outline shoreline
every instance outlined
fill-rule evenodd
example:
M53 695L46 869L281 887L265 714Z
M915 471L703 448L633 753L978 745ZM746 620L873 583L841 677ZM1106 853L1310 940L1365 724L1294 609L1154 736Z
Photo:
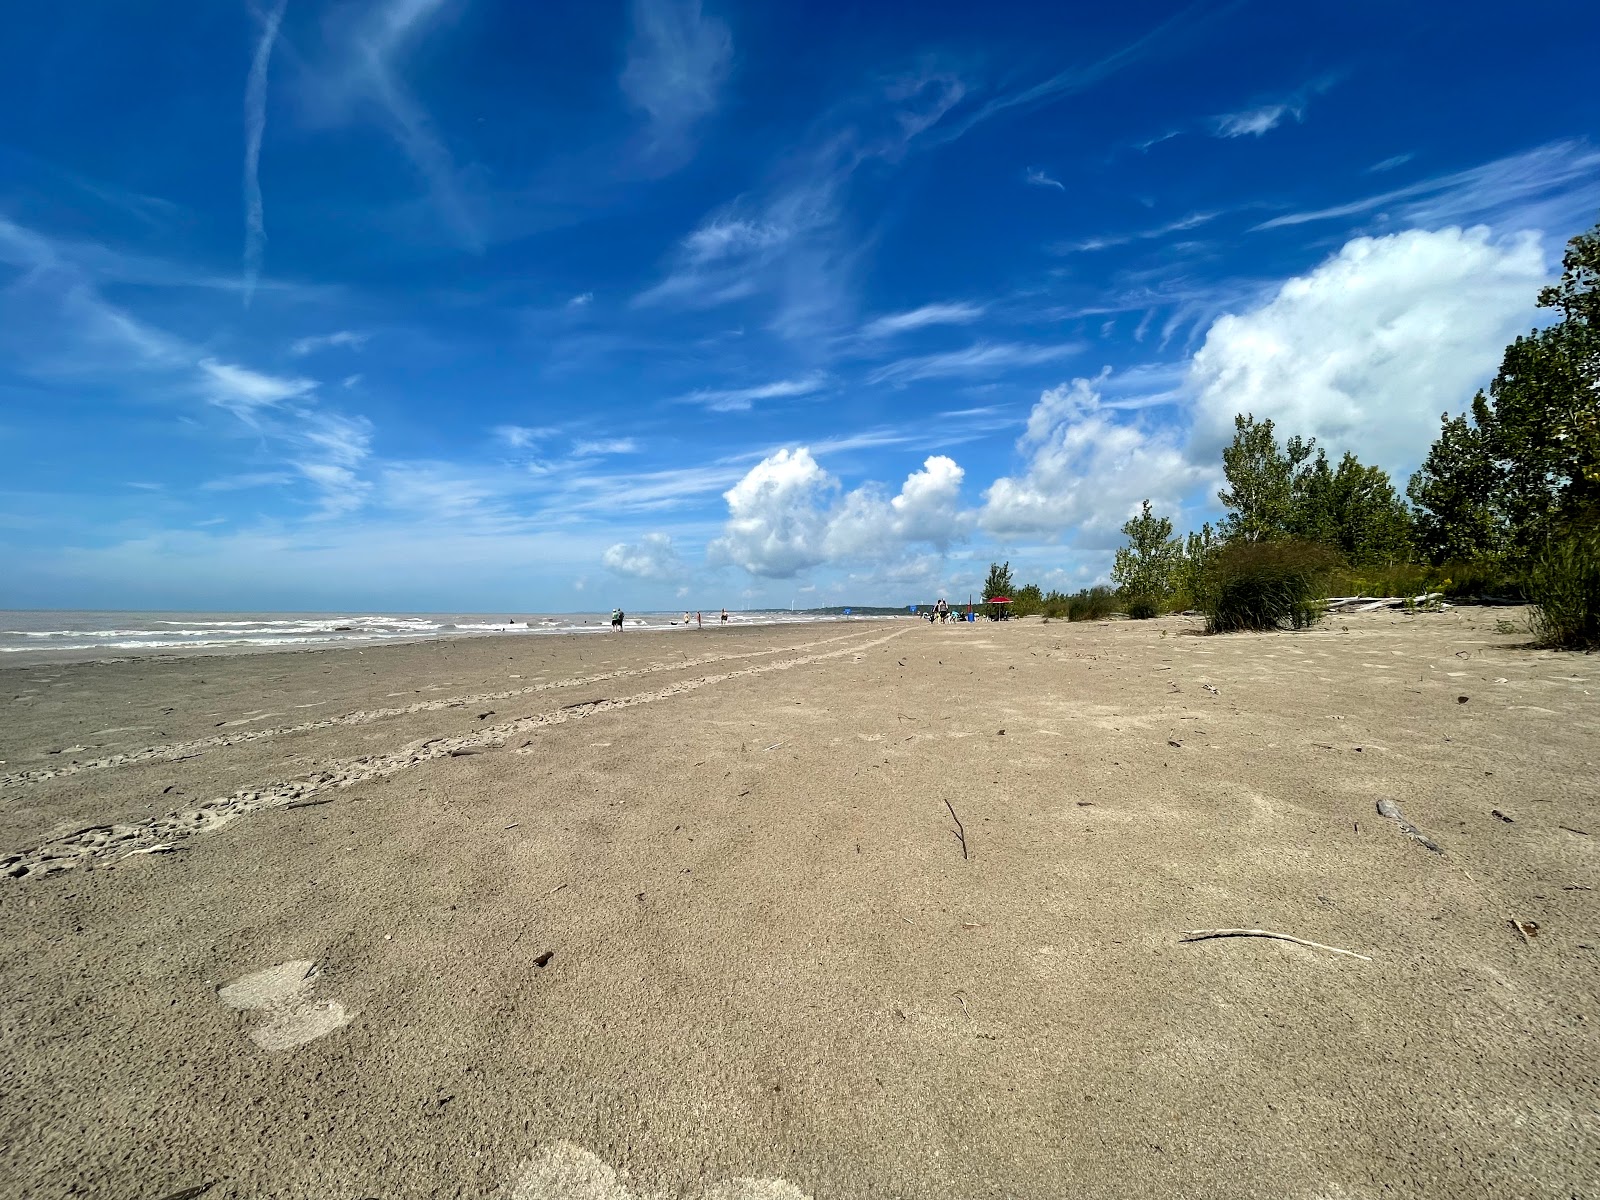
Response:
M109 647L7 647L0 650L0 671L85 663L109 664L136 661L165 661L349 649L364 650L393 646L500 638L512 641L588 636L613 633L608 621L596 620L577 625L547 626L528 621L522 626L488 629L442 628L434 631L340 638L336 629L323 639L274 642L223 642L182 646L119 647L115 653L108 653ZM655 623L630 617L622 630L625 635L726 632L732 629L791 627L903 619L892 615L794 615L777 612L744 614L724 625L712 619L701 628L686 627L680 619ZM379 614L385 618L414 618L428 614L394 614ZM48 614L48 610L10 610L14 613ZM665 617L669 614L649 613L646 617Z

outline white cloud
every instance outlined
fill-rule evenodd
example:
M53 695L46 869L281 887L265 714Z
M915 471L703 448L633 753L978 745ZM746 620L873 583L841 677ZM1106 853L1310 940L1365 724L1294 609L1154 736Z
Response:
M1380 161L1367 168L1367 173L1382 173L1401 166L1415 158L1415 152L1406 152L1389 157Z
M244 188L246 235L243 259L243 299L248 306L260 274L266 239L263 199L259 179L259 160L266 119L266 96L270 58L288 0L277 0L270 9L259 15L262 27L247 77L244 102L246 139L245 143Z
M826 378L818 373L798 379L784 380L740 389L702 389L679 398L680 402L700 404L713 412L748 411L756 401L791 397L812 394L826 386Z
M734 46L726 23L704 14L700 0L635 0L633 7L634 34L619 85L630 101L648 116L653 150L674 160L684 155L694 125L713 111L731 66Z
M902 384L925 379L992 373L1011 367L1031 366L1057 360L1078 352L1082 347L1073 343L1044 346L1003 343L977 343L965 349L903 359L878 368L867 377L869 382Z
M304 396L315 389L316 381L304 378L286 378L267 374L207 358L199 362L202 387L212 402L245 417L254 410Z
M587 307L592 303L594 296L592 292L584 292L570 298L566 303L567 309L581 309Z
M580 440L573 443L572 452L573 457L591 457L637 453L639 449L637 441L631 438Z
M200 489L206 491L225 491L246 490L261 487L276 486L291 482L293 477L281 472L253 472L215 478L201 484Z
M724 495L730 514L724 534L707 548L711 560L729 562L761 577L789 578L824 561L827 515L821 504L838 490L837 481L817 464L805 447L791 451L787 447L762 460Z
M971 516L960 508L960 489L966 472L952 459L942 455L928 456L922 468L908 476L899 493L886 501L875 487L865 487L849 493L829 518L825 545L829 559L842 560L862 559L876 561L894 557L896 549L908 543L925 542L942 551L968 534Z
M1243 136L1260 136L1278 126L1287 116L1299 120L1302 115L1302 109L1283 103L1273 103L1238 112L1220 115L1214 118L1212 123L1216 137L1235 138Z
M1063 183L1047 174L1042 170L1037 168L1028 168L1025 174L1025 181L1031 185L1055 188L1065 193L1066 189Z
M512 449L527 449L558 432L548 427L529 427L511 424L495 426L492 432L496 438Z
M980 318L986 310L984 306L960 302L947 303L931 303L909 311L886 315L870 322L862 329L862 336L869 338L878 338L935 325L968 324Z
M919 470L910 474L897 495L887 498L879 485L869 484L841 496L839 482L817 463L807 448L781 449L758 463L724 495L730 512L723 535L708 545L708 559L714 563L731 563L763 578L784 579L824 564L868 562L878 569L902 560L909 545L926 542L942 552L952 543L966 536L972 517L960 509L960 489L965 473L950 457L931 455Z
M1485 227L1355 239L1307 275L1288 280L1259 308L1215 320L1193 362L1189 382L1196 396L1194 452L1206 457L1228 441L1236 412L1272 418L1285 432L1311 436L1396 472L1416 464L1435 435L1440 412L1460 410L1493 368L1505 344L1532 321L1534 295L1546 276L1538 235L1528 233L1497 243Z
M1072 242L1059 243L1051 248L1057 253L1091 252L1144 240L1158 239L1172 233L1187 231L1214 220L1219 214L1215 212L1196 212L1162 225L1129 233L1098 235Z
M301 357L326 349L342 347L358 350L367 342L369 334L351 331L342 330L328 334L309 336L298 339L290 345L290 355Z
M1414 226L1433 227L1484 220L1501 227L1565 230L1589 223L1600 200L1600 153L1584 141L1570 140L1550 143L1518 154L1339 205L1282 215L1254 227L1257 231L1382 211L1385 215Z
M1171 429L1118 420L1101 399L1098 388L1108 378L1105 372L1096 380L1080 378L1041 393L1017 447L1027 456L1022 474L998 478L986 492L979 523L995 536L1040 535L1053 539L1074 528L1102 534L1116 530L1146 497L1172 513L1205 474L1187 461Z
M482 251L484 241L480 218L468 201L451 153L427 112L407 90L400 75L400 59L444 6L444 0L377 0L360 10L352 6L334 10L329 22L341 44L342 58L314 86L312 100L330 120L346 122L374 116L427 183L436 212L461 244L472 251Z
M680 578L684 575L686 567L670 536L664 533L655 532L646 534L637 543L616 543L607 548L602 556L604 565L617 573L647 580L668 581Z

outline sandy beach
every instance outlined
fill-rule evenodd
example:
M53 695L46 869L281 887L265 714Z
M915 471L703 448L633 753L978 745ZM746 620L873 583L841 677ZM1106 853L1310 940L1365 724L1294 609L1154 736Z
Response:
M1515 611L1335 617L1309 633L1202 637L1189 619L937 627L909 620L505 641L491 637L352 649L0 668L0 971L0 1196L134 1200L335 1197L653 1198L938 1197L1573 1197L1600 1188L1600 668L1593 657L1537 651L1495 625ZM1183 941L1185 932L1222 927L1283 932L1333 950L1259 937ZM1439 852L1376 811L1387 798Z

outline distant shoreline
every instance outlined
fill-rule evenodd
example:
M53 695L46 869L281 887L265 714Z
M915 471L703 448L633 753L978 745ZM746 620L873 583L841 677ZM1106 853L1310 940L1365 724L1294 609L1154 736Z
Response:
M0 610L0 670L71 664L223 657L263 653L373 648L460 639L583 636L610 632L609 613L534 614L496 621L488 614L254 612L250 613L92 610ZM891 615L880 609L872 613L770 610L730 611L726 626L719 619L721 612L703 613L701 632L722 629L880 620ZM680 612L645 612L627 618L627 633L679 633L688 631Z

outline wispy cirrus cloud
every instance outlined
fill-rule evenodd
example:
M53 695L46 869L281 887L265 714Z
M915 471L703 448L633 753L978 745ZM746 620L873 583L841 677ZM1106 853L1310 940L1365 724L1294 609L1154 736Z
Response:
M775 381L770 383L735 389L701 389L678 398L680 402L697 404L716 412L748 411L757 401L795 397L812 394L826 387L826 377L820 374L813 374L801 378Z
M1365 169L1367 173L1374 174L1386 172L1410 162L1415 156L1415 152L1406 152L1386 158Z
M1287 117L1299 121L1303 115L1303 109L1283 103L1275 103L1227 114L1223 114L1213 118L1212 127L1216 136L1224 138L1235 138L1247 136L1259 137L1275 128Z
M316 381L305 378L291 378L272 375L205 357L198 364L202 388L208 401L245 417L258 409L308 395L317 386Z
M633 7L633 34L627 62L617 82L631 103L646 114L649 126L650 153L664 169L672 169L687 156L694 127L715 110L720 92L732 67L733 43L727 24L704 13L700 0L635 0Z
M633 438L580 440L573 443L571 453L573 457L596 457L637 453L640 449L639 443Z
M912 310L878 317L863 327L861 333L864 338L882 338L930 326L967 324L977 320L986 312L986 307L963 302L929 303Z
M1031 185L1057 189L1063 192L1067 190L1061 181L1052 177L1042 170L1029 167L1024 174L1025 182Z
M367 342L369 334L346 330L341 330L325 335L314 335L300 338L291 343L289 350L290 354L297 357L303 357L323 350L342 347L357 350Z
M1509 220L1523 228L1566 229L1591 216L1600 202L1600 151L1585 140L1569 139L1550 143L1480 165L1336 205L1280 215L1252 227L1261 231L1382 211L1390 218L1430 228L1485 219L1501 225Z
M401 77L401 60L444 6L445 0L370 0L362 9L351 6L333 11L330 27L336 45L333 60L314 75L310 98L324 120L348 124L372 116L425 180L436 213L462 248L481 253L486 242L483 218L465 190L451 151L423 106L411 94Z
M1215 212L1197 212L1165 224L1147 229L1115 234L1097 235L1076 241L1055 244L1051 249L1056 253L1061 254L1096 251L1139 241L1158 239L1173 233L1194 229L1215 219L1219 214Z
M1083 347L1076 343L1037 345L980 342L964 349L902 359L879 368L869 374L867 382L901 384L936 378L990 374L1010 368L1033 366L1062 359L1080 351Z
M261 271L266 240L264 206L259 179L260 152L265 127L268 72L272 53L286 8L287 0L277 0L266 12L255 13L262 26L247 76L244 103L245 117L244 196L246 232L243 259L243 302L249 306Z

